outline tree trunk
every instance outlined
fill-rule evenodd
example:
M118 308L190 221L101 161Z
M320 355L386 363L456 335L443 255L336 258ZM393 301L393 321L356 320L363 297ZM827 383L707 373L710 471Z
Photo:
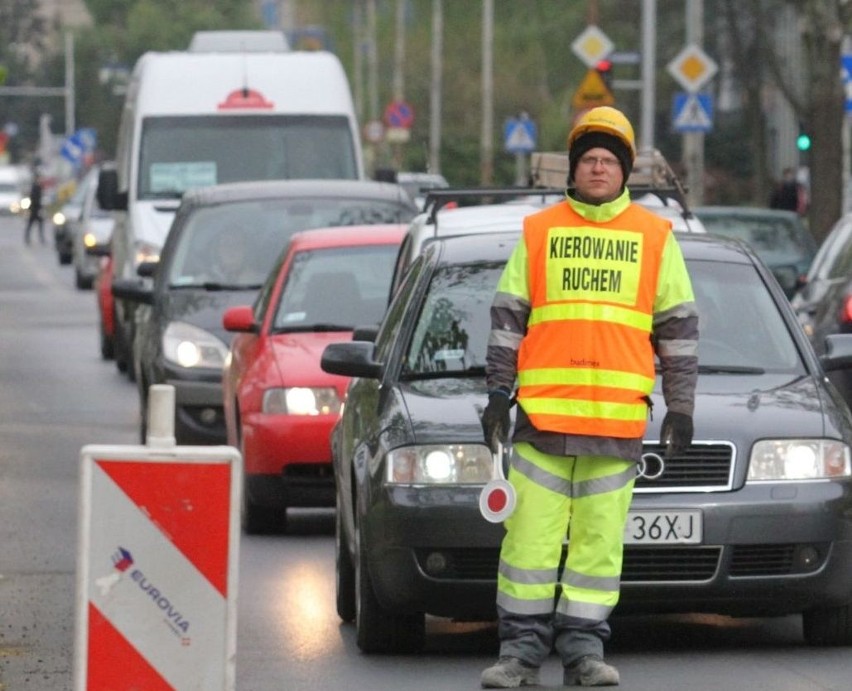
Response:
M808 214L811 232L819 243L823 240L842 213L843 175L842 131L844 115L844 91L839 77L840 67L841 43L852 16L852 11L847 3L837 0L811 0L801 5L801 14L803 18L803 42L810 71L805 126L811 138L811 147L808 153L810 176L810 206Z

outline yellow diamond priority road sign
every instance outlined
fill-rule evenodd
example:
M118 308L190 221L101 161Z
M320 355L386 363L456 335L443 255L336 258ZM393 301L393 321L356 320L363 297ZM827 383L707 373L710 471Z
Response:
M590 25L572 42L572 51L589 67L593 67L613 50L614 45L604 32L594 25Z
M713 77L718 70L718 66L701 48L694 44L689 44L666 66L669 72L688 92L695 93Z

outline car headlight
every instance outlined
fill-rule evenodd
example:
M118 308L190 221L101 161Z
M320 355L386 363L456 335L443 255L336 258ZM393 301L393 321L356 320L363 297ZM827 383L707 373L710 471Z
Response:
M312 416L320 415L339 414L341 410L341 401L334 387L288 387L267 389L264 393L262 404L262 412L266 414L282 414Z
M135 267L144 262L159 262L161 247L145 242L137 242L135 245Z
M83 236L83 243L85 247L95 247L98 243L98 239L94 234L90 232L86 232Z
M772 481L826 479L849 477L852 473L850 465L850 448L843 442L824 439L788 439L784 440L763 440L756 443L751 451L747 481Z
M212 334L195 326L182 322L171 322L164 331L162 339L163 351L165 359L182 367L191 368L222 368L229 349L222 341Z
M53 224L57 226L61 226L65 224L66 220L66 216L61 211L57 211L52 215L52 220Z
M448 445L423 445L398 448L388 452L386 484L482 484L488 482L493 476L493 458L488 448L481 444L452 444Z

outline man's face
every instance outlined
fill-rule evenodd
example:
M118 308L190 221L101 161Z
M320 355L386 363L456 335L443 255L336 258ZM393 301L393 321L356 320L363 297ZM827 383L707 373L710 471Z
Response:
M601 147L597 147L589 150L580 157L574 173L574 184L577 191L583 200L593 203L601 203L611 201L619 196L624 182L624 175L618 158L609 150Z

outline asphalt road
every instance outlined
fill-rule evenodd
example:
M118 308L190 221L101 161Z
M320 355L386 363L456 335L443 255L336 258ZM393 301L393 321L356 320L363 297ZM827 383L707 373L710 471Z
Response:
M138 439L136 386L99 356L95 294L75 289L72 268L59 266L52 246L22 245L22 220L0 218L0 681L0 691L69 691L72 687L80 450L87 444L136 444ZM239 691L361 690L450 691L479 688L479 672L494 661L498 646L493 624L456 624L436 619L428 620L426 649L417 656L376 657L359 654L352 627L339 623L334 608L333 511L297 512L288 536L244 537L240 544L236 676ZM736 620L722 617L720 616L615 617L608 657L622 672L622 689L633 691L747 689L780 691L849 690L852 667L848 649L816 649L803 644L798 618ZM551 657L541 672L545 688L559 688L561 672L557 658Z

